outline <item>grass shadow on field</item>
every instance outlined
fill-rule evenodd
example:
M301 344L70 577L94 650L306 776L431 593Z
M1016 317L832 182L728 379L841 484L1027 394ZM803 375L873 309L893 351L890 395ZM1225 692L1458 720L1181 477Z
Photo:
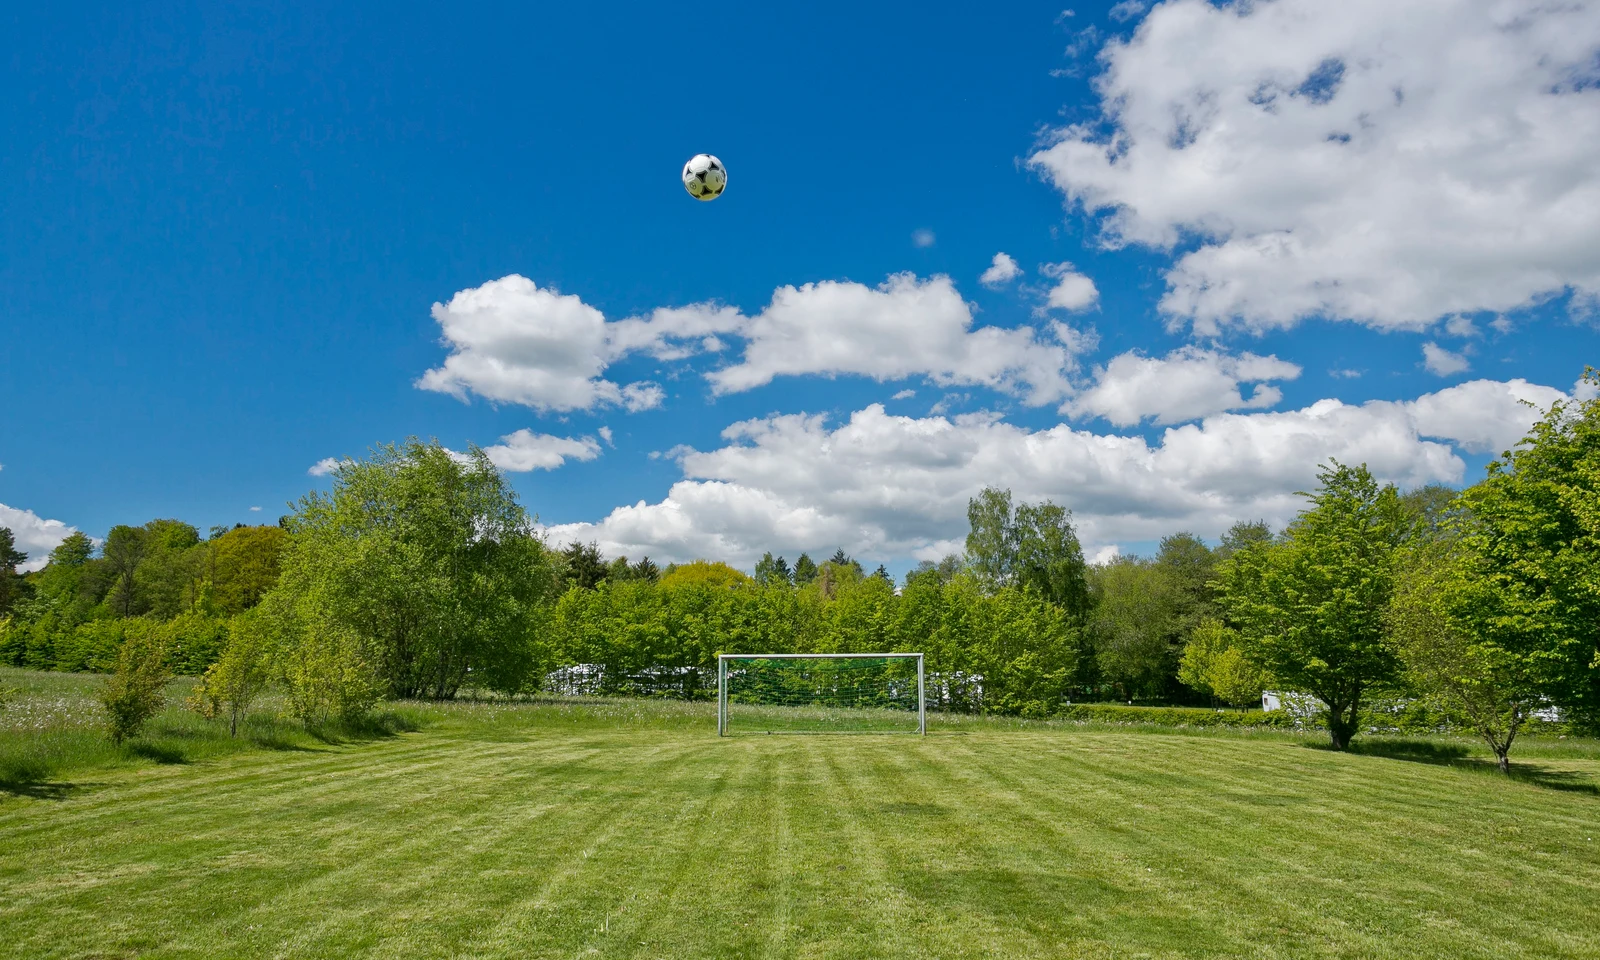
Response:
M127 751L132 755L165 765L180 765L189 763L190 759L181 746L158 742L140 741L128 744Z
M1600 796L1600 784L1590 775L1575 771L1551 768L1516 760L1514 755L1509 771L1502 775L1494 758L1473 756L1466 744L1424 740L1374 739L1352 742L1347 752L1359 755L1444 766L1498 776L1544 788ZM1328 744L1307 744L1311 749L1332 750Z
M81 788L78 784L36 779L13 779L0 772L0 797L8 796L43 800L64 801Z
M310 725L305 728L306 733L321 743L332 745L390 739L404 733L415 732L421 729L421 724L415 719L393 711L386 711L355 718L332 721Z

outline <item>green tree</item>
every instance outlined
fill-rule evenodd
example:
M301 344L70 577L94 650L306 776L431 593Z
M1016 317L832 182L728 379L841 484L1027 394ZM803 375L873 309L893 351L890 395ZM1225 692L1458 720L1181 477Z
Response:
M1391 595L1395 554L1414 526L1392 485L1379 486L1364 465L1352 468L1333 462L1319 471L1320 488L1308 496L1312 505L1291 524L1281 543L1256 542L1228 556L1218 571L1222 603L1243 639L1246 655L1263 667L1272 682L1314 695L1323 705L1333 747L1343 750L1356 732L1359 709L1369 692L1390 685L1398 678L1398 661L1386 640L1383 618Z
M27 555L15 549L15 543L13 531L5 527L0 527L0 616L6 616L16 604L24 596L26 584L15 568L27 560Z
M1451 710L1463 714L1496 755L1501 771L1509 771L1509 751L1523 724L1540 705L1540 651L1508 648L1497 641L1504 635L1498 626L1508 620L1507 599L1481 572L1481 561L1470 554L1468 545L1455 537L1422 539L1405 550L1388 611L1390 637L1412 687Z
M1463 528L1463 547L1502 605L1488 638L1496 647L1535 665L1540 686L1554 701L1580 720L1600 725L1600 399L1557 403L1535 424L1521 443L1489 464L1485 480L1461 493L1461 507L1471 518ZM1600 390L1600 375L1590 368L1582 380L1592 390Z
M227 715L230 735L236 737L250 706L264 689L270 678L268 633L259 615L252 612L240 615L229 624L227 641L219 657L205 672L189 696L189 706L209 719Z
M792 581L792 574L786 561L782 556L775 558L770 551L765 553L756 566L754 572L754 578L760 585L789 585Z
M105 600L117 616L126 617L136 615L135 571L145 554L148 536L146 528L118 524L110 529L102 549L106 580L110 584Z
M1195 690L1206 693L1227 704L1240 707L1260 701L1264 683L1264 674L1245 654L1236 632L1215 618L1205 618L1196 625L1184 649L1179 663L1178 676L1181 681Z
M807 553L802 552L795 565L793 581L796 586L803 586L811 582L816 578L818 569L815 563Z
M1103 680L1117 685L1127 697L1160 697L1166 692L1167 679L1176 672L1177 650L1172 643L1175 604L1173 593L1162 568L1154 562L1134 557L1120 557L1091 571L1095 605L1088 621L1089 635L1094 645L1096 662Z
M574 540L563 550L561 556L564 562L566 580L570 586L587 589L593 589L606 579L610 571L596 543L583 544Z
M1090 603L1085 561L1068 510L1048 501L1038 504L1019 504L1014 508L1010 491L987 487L968 504L969 531L966 542L967 563L989 591L1011 586L1032 590L1078 617L1086 613Z
M345 461L335 473L332 491L302 497L289 523L291 542L283 556L281 579L265 601L287 663L304 663L303 674L319 676L344 656L373 666L391 696L451 698L466 680L489 689L513 693L538 674L534 634L558 583L557 568L509 486L480 449L463 460L437 444L415 441L380 447L365 462Z
M107 715L109 735L114 743L120 744L138 734L149 720L162 710L165 702L164 687L171 677L166 660L166 651L157 632L149 632L126 639L118 655L115 670L100 690L99 700Z
M239 525L211 539L207 544L205 577L212 583L214 600L220 613L227 616L235 616L255 607L278 580L282 555L288 543L288 532L279 526L249 526Z

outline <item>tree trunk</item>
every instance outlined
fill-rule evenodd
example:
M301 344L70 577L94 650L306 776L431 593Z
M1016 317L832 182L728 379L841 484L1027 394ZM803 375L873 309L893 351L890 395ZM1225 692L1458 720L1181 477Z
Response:
M1507 752L1502 751L1497 753L1498 763L1498 767L1501 773L1505 774L1509 774L1509 760Z
M1346 750L1356 730L1357 723L1356 710L1353 706L1345 709L1337 708L1328 704L1328 728L1333 748L1337 750Z

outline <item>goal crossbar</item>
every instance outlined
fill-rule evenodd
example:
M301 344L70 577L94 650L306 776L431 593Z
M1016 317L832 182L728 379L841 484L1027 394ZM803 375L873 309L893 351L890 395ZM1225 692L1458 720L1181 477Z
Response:
M924 654L918 653L893 652L889 653L786 654L719 654L718 659L718 736L728 736L730 698L729 665L740 661L799 660L826 661L831 660L902 660L914 662L916 675L916 735L925 735L926 729Z

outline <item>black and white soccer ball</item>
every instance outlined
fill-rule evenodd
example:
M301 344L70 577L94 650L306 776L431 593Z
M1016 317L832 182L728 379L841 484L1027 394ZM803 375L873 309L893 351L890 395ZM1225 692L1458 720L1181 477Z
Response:
M690 159L683 168L682 178L686 191L697 200L706 201L714 200L723 193L727 182L727 172L719 158L706 154L698 154Z

